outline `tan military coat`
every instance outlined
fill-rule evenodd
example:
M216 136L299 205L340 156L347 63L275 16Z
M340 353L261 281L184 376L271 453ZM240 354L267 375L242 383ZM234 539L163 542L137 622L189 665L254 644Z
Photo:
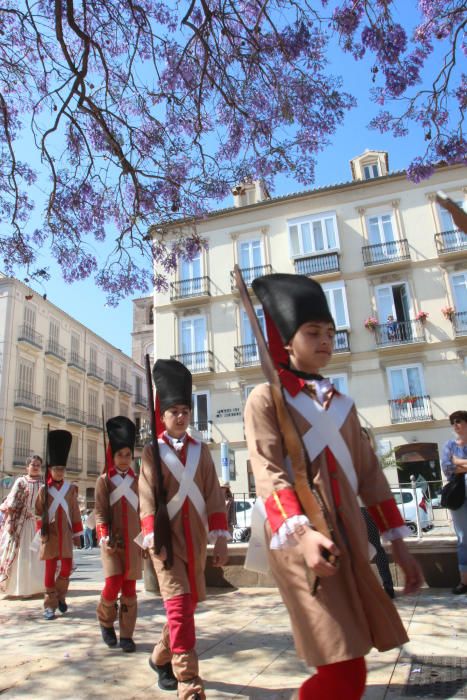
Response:
M208 446L201 442L200 456L193 480L198 489L205 504L207 523L203 521L189 497L184 498L183 506L171 520L172 543L174 554L174 566L167 572L161 563L151 552L151 556L158 579L163 600L167 600L175 596L190 593L195 601L204 600L206 596L204 570L205 570L208 531L227 531L227 523L225 502ZM155 477L151 447L147 445L142 453L142 465L140 477L140 509L143 532L153 532L153 518L156 508L154 491ZM180 484L162 460L163 481L167 492L167 502L170 502L179 490ZM192 449L198 442L190 438L187 450Z
M64 500L68 511L69 520L65 509L60 504L49 522L49 535L42 539L40 550L40 559L47 560L56 558L61 559L73 557L73 536L79 535L82 531L82 524L78 500L78 488L64 480L58 490L58 494L68 487ZM45 494L45 487L41 486L35 504L35 515L42 521L44 512ZM52 487L57 488L57 482L52 482L49 486L48 503L49 513L54 500L51 493Z
M393 604L378 582L369 564L367 531L355 493L348 479L337 462L337 477L340 494L339 513L335 506L325 452L323 451L312 461L310 477L318 487L329 511L337 545L341 552L337 573L331 577L322 579L314 598L310 592L315 576L306 567L297 547L268 551L270 566L290 616L297 652L310 666L325 665L363 656L374 646L383 651L407 642L407 636ZM285 452L268 384L261 384L252 391L248 399L245 412L245 432L258 495L266 501L274 493L293 486L285 464ZM339 430L350 451L358 481L358 494L366 506L378 504L392 498L389 486L367 439L363 437L354 405ZM303 415L290 406L291 412L302 435L312 426ZM265 532L268 545L272 535L270 524L266 519Z
M142 575L142 551L140 547L133 539L138 536L140 529L138 498L138 477L129 469L129 477L133 479L129 488L135 497L131 497L133 505L124 495L111 505L111 494L116 492L117 486L112 479L118 474L117 470L112 469L107 473L103 474L96 480L95 495L95 505L96 527L98 540L104 536L109 536L111 544L116 547L116 551L112 553L101 547L101 556L105 578L117 575L124 575L125 579L140 579ZM136 504L136 509L132 506Z

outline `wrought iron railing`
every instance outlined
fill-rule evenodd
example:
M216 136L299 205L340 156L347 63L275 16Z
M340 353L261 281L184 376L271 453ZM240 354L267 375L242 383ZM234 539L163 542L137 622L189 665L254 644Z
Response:
M246 268L240 268L244 281L246 286L251 286L252 281L256 278L264 275L272 273L272 267L269 263L265 265L263 265ZM236 285L235 276L233 271L230 272L231 285L231 289L234 290L236 289Z
M334 353L350 352L349 333L347 330L338 330L335 335L334 342Z
M456 336L463 336L467 335L467 311L462 312L455 312L452 317L452 321L454 330Z
M87 417L86 424L88 428L92 428L98 430L102 430L102 418L99 416L95 414L89 414L88 412Z
M212 420L205 420L203 421L197 421L190 423L194 430L201 434L201 440L208 442L212 441Z
M28 408L33 410L40 411L41 407L41 397L24 388L15 389L14 405L18 407Z
M389 321L384 324L380 324L374 327L375 338L377 347L389 346L401 344L408 344L426 341L423 322L419 320L408 320L406 321Z
M214 370L214 357L212 351L209 350L192 353L186 353L178 355L172 355L171 358L177 360L186 366L192 373L213 372Z
M467 234L459 230L455 229L456 230L447 231L435 234L435 239L437 250L439 255L465 250L467 249Z
M32 454L30 448L20 447L15 447L13 457L13 466L25 466L27 461Z
M430 420L433 419L430 396L426 395L410 395L389 400L391 423L408 423L418 421Z
M210 288L211 281L209 277L204 276L202 277L194 278L172 282L170 285L170 300L172 301L185 298L204 296L210 296L211 293Z
M135 397L135 404L141 406L145 408L147 407L147 399L145 395L136 392Z
M97 461L98 460L92 460L88 459L87 462L87 474L90 475L99 475L101 470L100 471L100 466Z
M85 412L74 406L68 406L66 412L66 418L67 422L71 422L76 423L82 425L86 425L86 416Z
M234 347L234 362L236 368L243 367L258 365L260 361L259 356L257 344L253 343L254 344L249 344L237 346Z
M67 365L76 368L82 371L85 371L85 359L76 352L74 351L70 351Z
M36 347L41 349L43 346L43 336L39 333L37 333L33 327L27 324L20 326L18 334L18 341L25 341Z
M319 254L294 260L295 273L312 276L340 271L339 255L336 251L331 253L323 254Z
M55 416L55 417L64 419L66 415L65 405L53 399L45 397L43 401L42 413L45 415Z
M88 376L93 377L101 381L102 381L104 377L104 373L103 369L99 367L94 363L89 362L87 372Z
M51 355L63 361L66 361L66 348L54 340L49 338L45 351L45 355Z
M77 473L82 471L83 465L82 459L74 456L69 456L67 461L67 465L66 466L68 471Z
M133 394L132 393L132 389L131 385L127 382L123 380L121 380L120 383L120 391L129 395Z
M389 263L406 260L410 260L410 253L407 239L402 239L379 244L364 246L362 249L363 262L365 267L373 265Z
M119 387L119 381L117 376L110 372L106 371L104 378L104 384L111 386L118 390Z

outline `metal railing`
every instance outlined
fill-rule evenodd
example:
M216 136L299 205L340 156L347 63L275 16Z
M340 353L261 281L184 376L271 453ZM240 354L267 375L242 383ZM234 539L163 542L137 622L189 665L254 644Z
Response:
M117 376L110 372L106 372L104 378L104 384L111 386L116 389L119 389L119 381Z
M389 321L386 323L378 325L374 327L375 338L377 347L390 346L400 344L408 344L426 341L424 327L422 321L418 320L408 320L406 321Z
M207 350L205 351L190 353L186 353L178 355L172 355L170 359L176 359L187 367L192 373L213 372L214 370L214 357L212 351Z
M102 368L99 367L94 363L89 362L87 372L88 376L93 377L101 381L102 381L104 377L104 373Z
M362 247L362 252L364 267L406 260L410 260L410 253L407 239L401 239L384 243L366 246Z
M334 340L334 353L350 352L349 335L348 330L340 330L336 332Z
M236 368L252 366L258 365L260 361L259 357L258 348L256 343L237 346L234 347L234 363Z
M336 251L332 253L321 254L295 259L294 262L295 271L297 274L310 275L316 275L337 272L340 270L339 255Z
M78 458L73 456L69 456L68 458L66 467L68 471L73 472L81 472L83 467L83 463L81 458Z
M467 250L467 234L457 229L449 231L447 231L435 234L435 240L438 254L441 255L458 251Z
M192 428L200 434L201 440L208 442L212 441L212 420L205 420L203 421L196 421L191 423Z
M70 351L68 359L68 366L76 368L82 371L85 371L85 359L76 352L74 351Z
M123 380L121 380L120 383L120 391L129 395L133 394L132 393L132 389L131 385L127 382Z
M92 428L98 430L102 430L102 418L99 416L95 414L89 414L88 412L87 416L86 425L88 428Z
M397 423L406 423L429 420L433 420L430 396L426 395L419 396L414 395L398 398L389 400L390 415L392 424Z
M136 392L134 401L136 405L143 406L141 407L147 408L147 398L143 394L137 393Z
M19 447L15 447L13 457L13 466L25 466L28 459L32 453L30 448Z
M87 474L90 475L99 475L100 473L100 466L97 461L87 459Z
M170 301L187 298L202 296L210 296L211 294L210 287L211 281L208 276L203 276L201 277L171 282L170 287Z
M76 423L82 425L86 425L86 416L85 412L76 407L72 406L68 406L66 412L66 421Z
M31 409L36 411L40 411L41 407L41 397L37 395L26 389L20 388L15 390L14 403L15 406L20 407Z
M240 268L244 281L246 286L251 286L252 281L256 278L264 275L272 273L272 267L269 263L265 265L263 265L246 268ZM234 290L237 288L236 286L234 270L230 272L231 289Z
M422 538L449 536L455 535L450 511L441 507L441 492L443 485L443 480L436 480L417 482L415 475L411 475L409 482L397 483L389 483L397 504L399 511L411 532L411 536Z
M55 400L46 397L43 400L42 414L46 415L55 416L55 417L64 419L66 414L65 405Z
M66 361L66 348L54 340L49 338L45 351L45 355L51 355L62 361Z
M25 341L38 348L42 350L43 344L43 336L39 333L37 333L33 327L29 325L25 324L25 325L20 326L18 334L18 341Z
M452 321L454 330L456 336L463 336L467 335L467 311L462 312L455 312L452 317Z

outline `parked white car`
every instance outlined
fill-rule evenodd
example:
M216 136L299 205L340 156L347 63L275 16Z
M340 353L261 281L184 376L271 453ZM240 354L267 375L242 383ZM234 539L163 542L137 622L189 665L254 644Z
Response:
M433 528L433 512L432 505L422 488L417 487L415 491L416 499L416 504L414 498L414 491L410 488L401 488L393 487L391 490L399 510L407 525L415 535L417 531L416 507L418 509L420 520L420 524L423 531L427 531Z
M238 527L243 528L247 527L251 527L251 519L252 511L255 500L250 498L246 499L242 499L237 497L235 497L236 525Z

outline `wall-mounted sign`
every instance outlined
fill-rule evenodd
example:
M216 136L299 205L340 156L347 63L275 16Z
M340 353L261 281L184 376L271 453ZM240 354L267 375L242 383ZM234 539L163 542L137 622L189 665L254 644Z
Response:
M238 417L242 415L241 409L239 408L227 408L223 409L219 409L216 413L216 419L229 418L234 417Z

